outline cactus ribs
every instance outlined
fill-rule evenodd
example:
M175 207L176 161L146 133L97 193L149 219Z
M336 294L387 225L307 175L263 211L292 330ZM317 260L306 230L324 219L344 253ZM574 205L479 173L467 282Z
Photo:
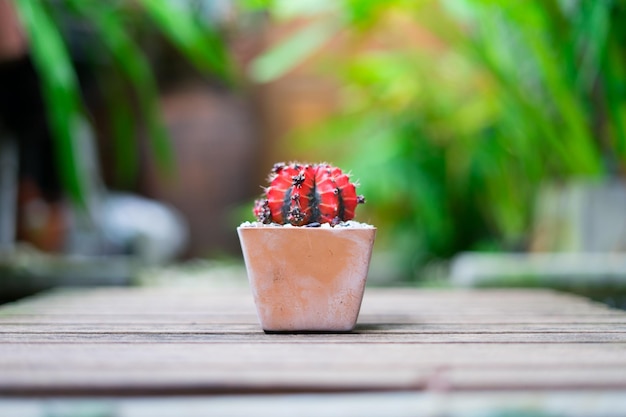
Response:
M258 221L265 223L290 224L296 226L317 226L323 223L328 223L333 226L354 218L356 206L365 202L364 197L356 194L356 184L350 182L349 176L340 169L325 163L317 164L279 163L274 165L272 172L269 179L270 185L265 188L265 195L261 199L256 200L253 211Z

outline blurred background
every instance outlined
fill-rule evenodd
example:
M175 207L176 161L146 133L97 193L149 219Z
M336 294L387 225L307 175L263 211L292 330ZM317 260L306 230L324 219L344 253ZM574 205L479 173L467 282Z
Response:
M0 299L6 301L53 285L152 284L210 278L224 283L245 278L235 226L252 218L251 207L274 161L327 161L351 172L369 203L359 207L356 219L379 227L369 284L373 285L472 286L537 286L563 289L587 295L626 309L626 26L626 4L618 0L339 0L119 0L103 2L72 0L0 1Z

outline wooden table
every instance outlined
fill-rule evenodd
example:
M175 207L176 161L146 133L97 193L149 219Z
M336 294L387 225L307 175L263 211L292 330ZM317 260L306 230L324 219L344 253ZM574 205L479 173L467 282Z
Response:
M473 290L367 289L356 331L346 334L264 334L258 325L248 289L100 288L55 291L0 307L0 416L18 410L25 416L52 415L48 407L62 399L65 405L84 406L87 399L93 407L109 407L115 400L115 416L158 416L178 403L190 415L204 407L217 407L229 415L248 415L251 406L257 415L278 415L292 406L316 415L382 415L412 415L409 410L430 410L428 415L464 415L472 407L532 407L541 411L577 410L591 415L599 409L626 416L626 313L579 297L543 290Z

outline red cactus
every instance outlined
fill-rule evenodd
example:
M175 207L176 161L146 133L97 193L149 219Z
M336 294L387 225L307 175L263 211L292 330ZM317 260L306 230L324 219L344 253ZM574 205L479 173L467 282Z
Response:
M349 176L337 168L327 164L306 164L292 163L288 165L281 163L275 165L269 180L271 185L265 189L265 196L255 202L254 213L257 219L264 223L292 224L297 226L327 223L334 225L354 218L357 204L366 202L364 198L356 194L356 185L350 181Z

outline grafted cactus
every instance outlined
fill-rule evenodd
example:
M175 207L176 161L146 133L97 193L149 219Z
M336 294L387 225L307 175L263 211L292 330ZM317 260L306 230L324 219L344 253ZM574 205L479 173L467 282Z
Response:
M264 197L257 200L253 210L256 217L260 222L266 223L291 224L297 226L308 225L312 226L327 223L334 225L354 218L356 206L365 202L364 197L356 194L356 186L342 170L325 163L321 164L280 163L275 164L269 179L270 185L266 188Z

